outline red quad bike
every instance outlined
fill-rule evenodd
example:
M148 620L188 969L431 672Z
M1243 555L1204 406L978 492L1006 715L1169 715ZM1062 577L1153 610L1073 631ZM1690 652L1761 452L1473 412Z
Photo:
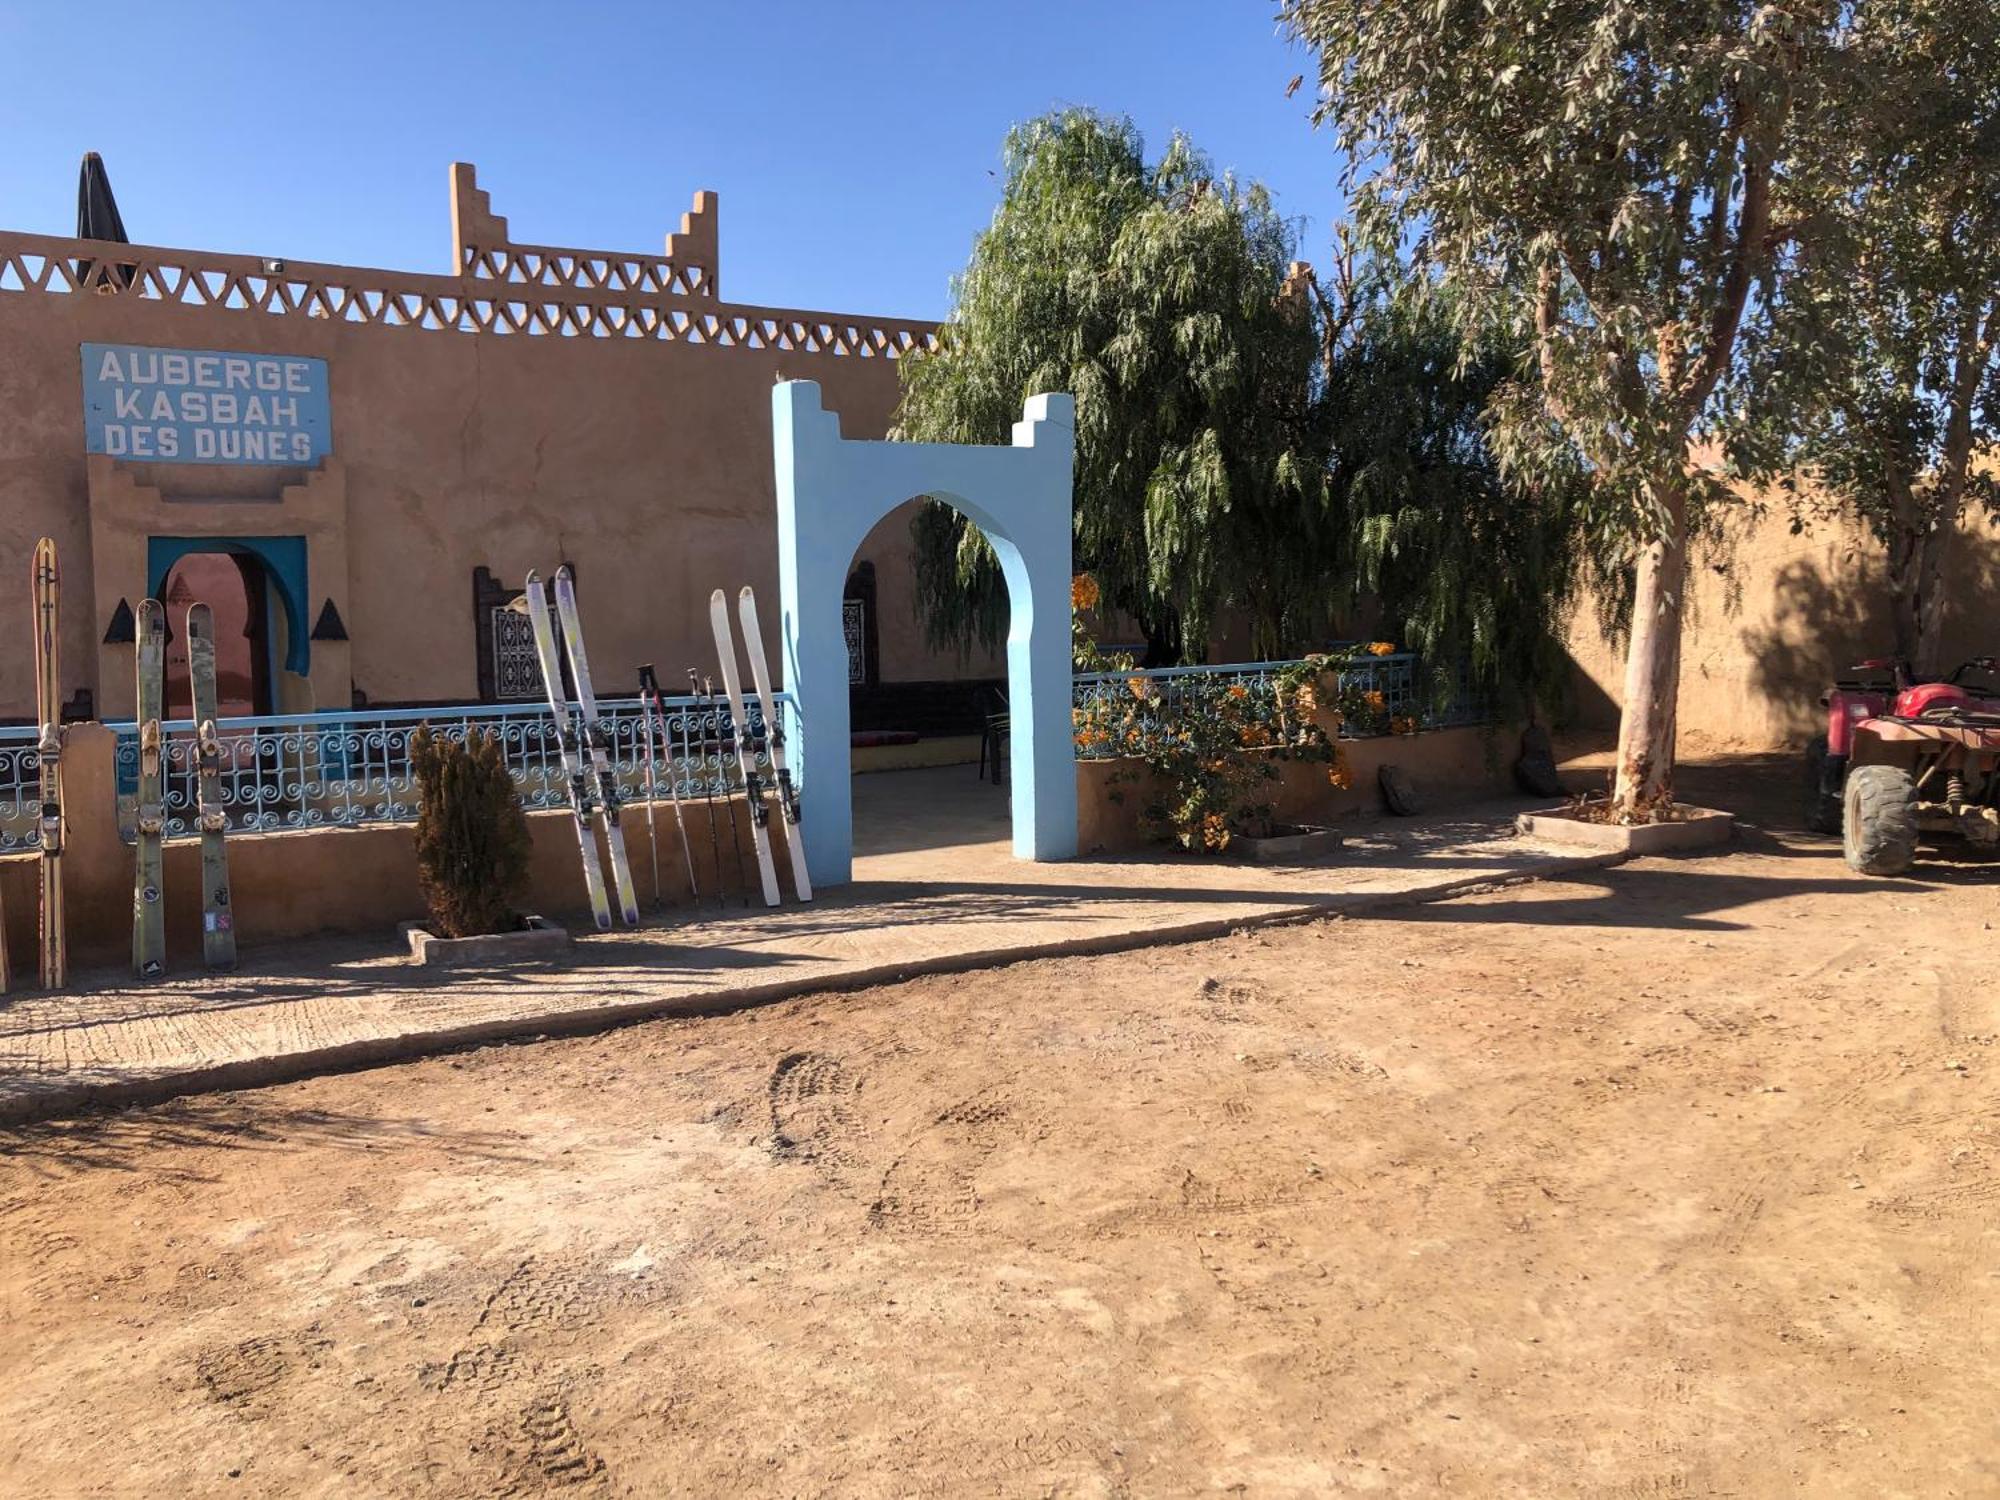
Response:
M1809 748L1808 826L1819 832L1842 834L1846 863L1859 873L1897 876L1914 863L1919 836L1956 835L1988 849L2000 849L2000 661L1984 656L1965 663L1943 681L1916 682L1901 660L1871 660L1850 669L1821 700L1827 706L1827 733Z

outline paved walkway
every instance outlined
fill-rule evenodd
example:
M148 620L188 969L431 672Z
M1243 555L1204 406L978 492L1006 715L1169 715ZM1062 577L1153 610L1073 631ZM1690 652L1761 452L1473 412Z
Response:
M1514 837L1512 802L1429 819L1354 823L1344 851L1320 864L1285 868L1189 857L1090 859L1044 866L1013 860L1005 843L1005 794L958 767L856 778L857 881L805 907L666 916L640 929L578 938L573 964L430 973L383 943L331 942L246 952L242 972L138 987L113 974L57 995L23 994L0 1008L0 1121L47 1117L94 1105L142 1102L205 1089L247 1086L500 1039L592 1030L650 1016L732 1008L814 990L854 988L920 973L964 970L1053 954L1101 951L1219 935L1233 927L1443 898L1472 885L1549 875L1614 862ZM940 836L965 842L932 848Z

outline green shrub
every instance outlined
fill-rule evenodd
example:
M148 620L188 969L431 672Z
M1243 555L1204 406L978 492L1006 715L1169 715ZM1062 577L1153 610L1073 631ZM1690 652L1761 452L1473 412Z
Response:
M525 817L496 736L489 730L461 741L434 734L426 724L411 739L411 759L419 793L416 845L420 883L437 936L457 938L516 930L523 924L518 907L527 891L531 842Z

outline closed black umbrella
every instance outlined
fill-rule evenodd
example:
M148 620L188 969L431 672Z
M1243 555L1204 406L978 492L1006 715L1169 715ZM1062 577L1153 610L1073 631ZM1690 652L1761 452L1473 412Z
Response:
M82 160L79 183L77 229L77 238L122 243L130 243L101 157L94 151L85 154ZM132 265L115 267L113 277L118 288L129 286L136 270ZM87 281L91 268L91 262L80 262L78 268L79 278Z

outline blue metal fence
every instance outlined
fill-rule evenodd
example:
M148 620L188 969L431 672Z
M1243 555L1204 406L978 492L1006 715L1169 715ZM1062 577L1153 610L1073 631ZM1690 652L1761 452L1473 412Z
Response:
M414 820L418 793L410 760L410 740L421 726L454 739L489 730L496 735L526 808L564 807L568 793L552 716L546 706L512 704L455 708L417 708L218 720L223 808L231 831L250 832L349 826ZM656 751L659 798L727 796L735 773L734 732L727 704L683 697L662 700L665 734ZM647 759L642 706L636 698L599 702L600 717L617 785L625 799L642 802L647 792ZM167 837L196 833L197 783L194 724L184 719L162 724ZM127 841L134 837L139 744L134 723L115 724L119 827ZM768 766L761 715L754 701L746 706L760 767ZM777 695L789 718L789 695Z
M568 798L551 714L545 705L511 704L270 716L220 720L223 805L231 831L250 833L414 820L417 798L409 751L411 736L424 725L453 738L488 729L497 735L526 807L561 808ZM1116 706L1129 726L1164 727L1219 688L1241 685L1255 708L1277 713L1275 682L1293 662L1267 662L1078 674L1072 701L1081 718L1095 706ZM660 798L727 795L735 776L734 735L726 703L679 697L662 700L665 731L657 771ZM1381 694L1380 722L1406 717L1427 729L1489 722L1489 706L1463 686L1440 708L1427 699L1417 657L1399 654L1357 659L1338 668L1341 690ZM38 731L30 725L0 727L0 853L38 846ZM197 801L194 725L184 719L163 724L166 831L171 838L195 833ZM601 719L620 791L631 802L645 799L647 769L642 706L636 698L600 702ZM133 838L138 757L136 725L114 723L120 833ZM1078 745L1081 759L1113 758L1121 747L1108 743ZM747 706L753 740L763 744L762 717L754 701ZM1381 732L1375 725L1346 723L1343 738ZM796 712L787 693L777 695L790 721Z
M40 772L39 731L35 725L0 727L0 853L39 847Z

